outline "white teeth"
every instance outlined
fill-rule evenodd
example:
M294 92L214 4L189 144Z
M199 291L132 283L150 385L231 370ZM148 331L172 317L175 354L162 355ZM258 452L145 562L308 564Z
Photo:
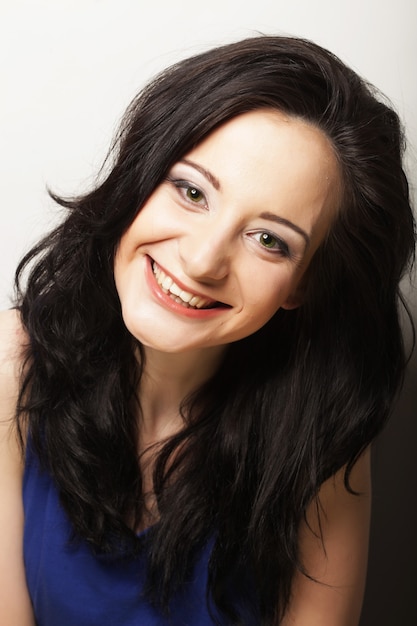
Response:
M179 295L179 296L184 302L189 303L193 296L191 293L185 291L181 291L181 292Z
M161 285L163 288L164 289L169 290L173 282L171 278L169 276L165 276L163 280Z
M187 308L195 308L200 309L210 304L211 300L205 299L191 293L183 290L167 275L158 267L154 261L152 268L157 282L163 291L171 296L173 300Z
M172 284L170 287L170 291L173 295L178 296L180 296L181 292L181 290L176 283L172 282Z

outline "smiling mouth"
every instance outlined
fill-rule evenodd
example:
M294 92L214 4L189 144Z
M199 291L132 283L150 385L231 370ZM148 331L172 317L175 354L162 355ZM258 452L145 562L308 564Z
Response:
M176 302L186 308L198 310L199 309L210 309L222 307L226 308L230 308L229 306L219 301L215 301L182 289L178 284L157 265L155 261L152 261L152 270L157 283L163 292Z

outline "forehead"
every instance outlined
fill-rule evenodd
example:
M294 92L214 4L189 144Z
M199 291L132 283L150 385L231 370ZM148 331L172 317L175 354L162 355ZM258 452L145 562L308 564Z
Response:
M251 207L255 209L262 207L264 211L273 211L282 217L297 221L310 231L313 237L322 238L335 217L340 197L340 173L338 161L331 143L322 130L303 120L272 109L263 109L242 114L228 121L213 132L186 156L191 160L206 168L220 183L222 193L232 202L236 201L243 209Z

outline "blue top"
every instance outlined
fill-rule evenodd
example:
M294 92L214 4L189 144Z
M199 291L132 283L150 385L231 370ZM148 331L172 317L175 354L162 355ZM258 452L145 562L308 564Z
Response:
M173 597L170 607L170 617L164 616L140 595L144 580L146 555L125 563L115 562L107 558L95 556L85 541L70 543L71 527L70 522L60 504L57 490L49 474L40 470L39 463L30 445L28 445L23 487L23 496L25 515L24 542L24 554L27 582L37 626L211 626L215 623L209 613L206 601L207 569L211 546L207 546L201 553L191 577L182 590Z

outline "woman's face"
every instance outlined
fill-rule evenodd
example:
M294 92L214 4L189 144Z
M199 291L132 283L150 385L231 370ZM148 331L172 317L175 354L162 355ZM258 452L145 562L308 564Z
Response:
M224 124L173 166L165 180L155 190L121 239L115 258L115 279L124 321L129 331L145 346L168 352L180 352L223 345L244 338L261 328L280 307L292 308L300 304L300 281L315 251L322 241L334 218L339 197L339 169L331 146L324 133L307 123L274 110L260 110L243 114Z

